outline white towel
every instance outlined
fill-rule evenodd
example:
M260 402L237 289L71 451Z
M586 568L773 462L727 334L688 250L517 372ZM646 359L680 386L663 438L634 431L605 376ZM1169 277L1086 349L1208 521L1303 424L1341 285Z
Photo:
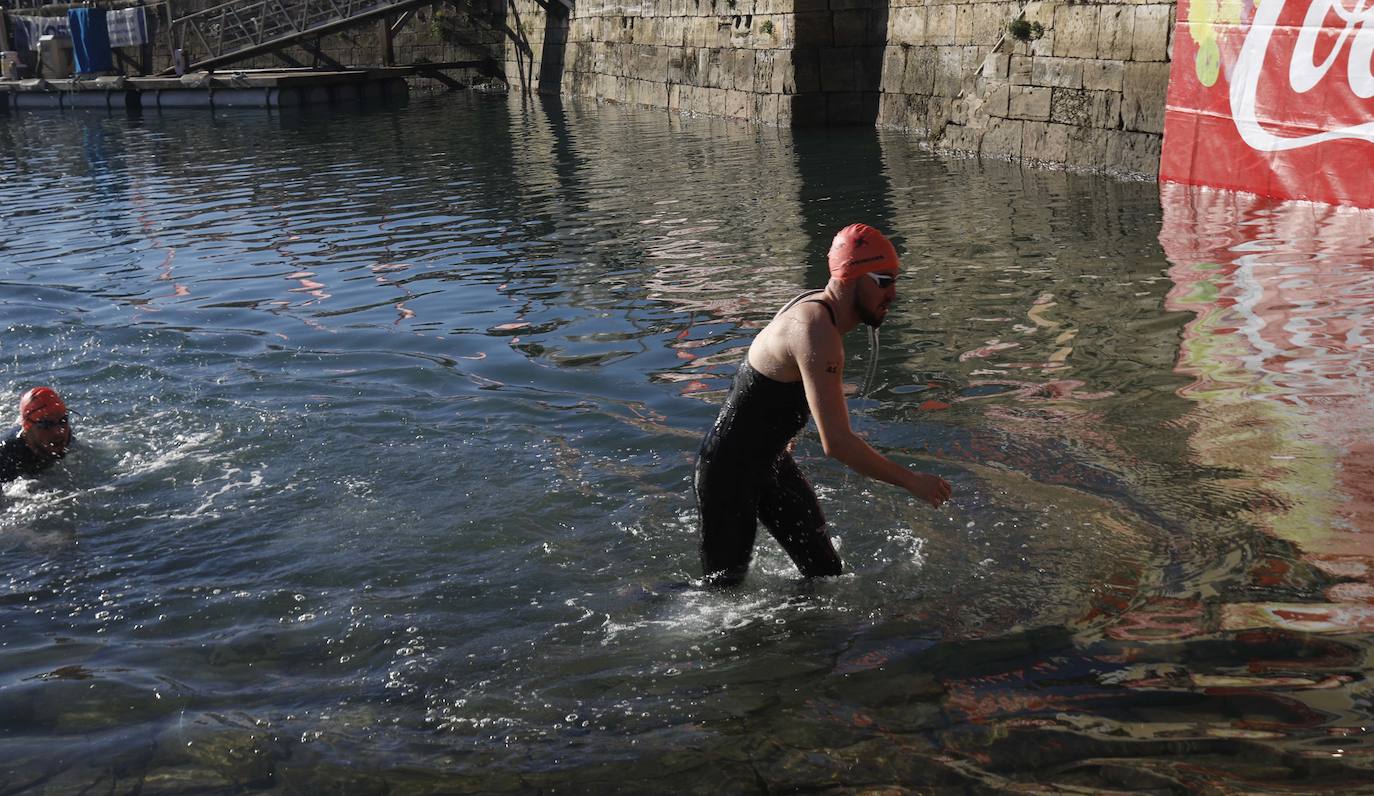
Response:
M148 43L148 36L145 12L143 6L125 9L108 11L106 17L111 47L139 46Z

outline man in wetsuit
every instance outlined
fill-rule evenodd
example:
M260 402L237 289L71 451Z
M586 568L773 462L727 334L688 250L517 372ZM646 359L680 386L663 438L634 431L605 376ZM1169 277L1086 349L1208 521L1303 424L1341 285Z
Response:
M37 387L26 392L20 399L20 423L0 440L0 483L5 483L21 476L33 476L46 469L65 455L72 439L67 407L56 392L48 387Z
M881 455L851 430L842 381L844 358L843 335L862 323L878 328L895 298L899 263L894 247L880 232L863 224L853 224L836 234L828 255L831 278L824 289L803 293L782 308L752 342L716 421L703 440L695 472L695 487L702 530L701 559L706 582L716 585L736 585L745 578L760 520L806 577L839 575L843 567L826 531L825 520L814 493L789 453L789 443L810 417L814 418L825 453L864 475L895 485L938 508L949 497L951 485L935 475L915 472Z

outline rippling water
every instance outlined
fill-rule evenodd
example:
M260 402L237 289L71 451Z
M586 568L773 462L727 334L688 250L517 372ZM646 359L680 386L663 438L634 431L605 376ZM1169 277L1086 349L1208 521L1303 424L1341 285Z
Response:
M931 154L903 135L863 130L787 131L617 107L462 94L373 112L1 116L0 399L48 382L77 410L78 449L51 474L6 485L0 501L0 766L5 792L728 792L893 785L978 791L1359 790L1369 780L1370 522L1370 215L1169 189L1130 183ZM857 219L891 231L908 269L878 346L850 335L847 381L872 380L852 405L857 429L890 456L949 478L956 498L937 512L847 472L805 437L797 452L818 487L849 575L804 583L772 541L761 544L749 582L736 593L698 591L691 461L746 344L782 301L821 280L832 231Z

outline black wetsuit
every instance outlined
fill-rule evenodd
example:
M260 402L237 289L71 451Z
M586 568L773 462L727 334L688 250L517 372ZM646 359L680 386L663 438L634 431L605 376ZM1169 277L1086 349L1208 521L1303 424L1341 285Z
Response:
M826 522L813 490L785 448L810 417L803 382L779 382L754 370L745 356L716 421L703 439L695 472L695 488L702 531L701 560L706 580L722 584L739 583L746 574L760 520L806 576L839 575L842 564L824 528ZM780 313L806 301L823 304L835 321L834 310L823 299L807 298L821 291L810 291L789 302Z
M0 483L5 483L22 476L32 476L51 466L57 459L45 457L32 451L21 437L21 427L16 426L0 440Z

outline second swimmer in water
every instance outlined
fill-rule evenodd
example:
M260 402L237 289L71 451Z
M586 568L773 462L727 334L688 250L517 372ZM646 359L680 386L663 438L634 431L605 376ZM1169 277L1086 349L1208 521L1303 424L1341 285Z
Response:
M702 442L694 480L702 531L701 556L705 581L715 585L734 585L744 580L752 553L758 521L764 524L805 576L840 575L843 566L825 530L825 520L814 493L788 452L788 443L813 416L825 453L864 475L893 484L938 508L951 494L951 486L938 476L913 471L884 457L851 430L842 381L844 350L842 336L862 323L876 328L882 323L896 295L899 262L893 245L878 230L856 223L838 232L827 255L831 277L825 289L805 292L783 307L753 341L718 417Z

